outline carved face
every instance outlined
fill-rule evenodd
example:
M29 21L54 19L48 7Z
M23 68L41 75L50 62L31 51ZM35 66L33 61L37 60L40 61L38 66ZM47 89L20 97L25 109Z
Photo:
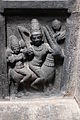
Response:
M20 51L20 47L18 39L12 39L11 46L11 48L15 54L18 54Z
M12 49L15 54L19 53L20 49L19 45L14 45L16 46L12 46Z
M31 36L31 40L34 45L37 46L41 45L42 41L42 34L34 34Z
M56 20L52 21L52 28L56 31L60 30L61 26L61 22L59 20L55 19Z
M20 48L19 41L15 35L11 35L9 38L11 48L14 53L17 54L20 52Z

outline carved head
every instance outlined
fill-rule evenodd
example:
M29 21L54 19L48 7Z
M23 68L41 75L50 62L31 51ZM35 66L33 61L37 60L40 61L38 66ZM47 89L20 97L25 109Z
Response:
M42 42L42 33L41 26L38 21L37 19L32 19L31 24L31 40L34 45L39 46Z
M12 50L15 54L19 53L20 49L19 41L16 36L12 35L9 37L10 45Z
M56 20L52 21L52 26L53 30L57 31L60 30L61 26L61 22L59 20L55 19Z

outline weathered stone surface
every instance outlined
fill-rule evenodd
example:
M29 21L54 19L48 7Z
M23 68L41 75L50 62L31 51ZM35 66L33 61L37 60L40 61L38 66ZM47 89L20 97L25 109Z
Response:
M79 96L80 92L80 41L79 43L80 39L80 29L79 27L78 34L78 40L77 47L78 45L77 50L77 75L76 80L77 84L76 82L76 88L75 97L80 107L80 94ZM79 22L79 24L80 24L80 23Z
M0 15L0 97L7 95L8 91L8 86L7 82L8 84L7 77L7 67L5 54L6 46L5 33L5 20L4 16ZM4 95L3 96L3 94L4 94Z
M45 120L69 120L67 119L72 120L80 120L80 111L77 104L75 100L71 99L64 99L60 98L56 99L52 98L43 98L41 99L36 99L30 100L24 101L26 100L18 101L6 101L0 102L0 120L7 120L5 119L10 120L42 120L40 119Z
M64 74L62 74L66 77L64 77L62 82L60 83L63 84L64 88L66 86L68 87L66 87L69 92L70 93L74 90L75 92L75 80L73 80L77 77L75 77L76 75L74 74L75 72L74 68L75 69L74 65L75 66L74 62L76 58L74 57L75 55L75 50L72 49L75 49L75 45L76 43L74 39L74 32L75 27L74 25L76 24L72 23L75 22L73 15L68 19L68 23L67 21L68 25L66 26L70 27L66 30L68 31L67 36L65 51L66 54L63 71L64 71ZM67 9L73 4L75 0L61 0L45 1L41 0L43 1L16 1L2 0L2 5L1 3L3 10L5 7L5 16L6 14L7 9L12 12L11 10L13 7L16 14L15 8L17 8L17 12L19 9L18 9L19 7L22 11L23 8L32 8L30 9L36 8L36 9L38 8L39 10L48 8L47 10L48 12L48 9L53 9L57 8L58 10L61 9L63 10L63 8L67 16ZM71 89L68 90L68 88L69 88ZM72 21L73 19L73 22L70 22ZM73 44L72 42L73 40ZM68 67L67 65L68 63ZM66 59L67 58L69 59ZM61 86L62 88L62 85Z
M75 68L74 66L74 72L75 78L74 76L75 86L75 93L74 91L75 95L74 95L80 107L80 1L78 0L76 0L75 3L72 8L72 15L73 13L72 18L74 21L74 28L75 26L74 31L74 39L76 43L76 45L74 51L75 55L74 53L75 62L74 60L75 66L74 64Z
M80 19L79 16L80 15L78 9L77 9L79 5L79 3L77 7L77 0L71 8L72 9L71 14L67 20L67 25L66 23L67 27L67 31L68 29L67 34L66 40L65 55L66 55L65 58L63 70L64 74L65 74L63 78L63 82L60 82L63 84L64 82L64 89L66 89L66 93L69 95L71 95L72 94L73 96L77 87L77 84L78 74L80 74L78 69L77 69L79 65L79 63L77 62L79 62L78 58L79 54L79 46L78 48L79 44L79 37L78 39L79 33L78 34L79 28L79 24L80 26L79 19ZM79 82L78 83L79 85Z
M13 82L14 82L15 80L18 85L20 84L20 80L24 78L25 74L22 78L22 74L20 73L18 74L15 70L18 62L25 63L25 65L26 65L28 69L25 68L26 74L27 80L25 80L25 84L27 84L28 82L28 88L34 87L35 84L36 88L39 83L39 87L37 89L40 90L41 88L39 89L40 85L40 79L44 78L44 85L49 84L47 83L51 83L53 84L56 74L55 76L55 69L59 68L63 63L63 58L64 56L62 51L63 51L62 47L60 45L57 40L61 41L61 39L66 39L65 38L66 31L65 28L64 29L65 35L64 33L64 38L62 38L62 36L55 37L55 43L53 42L52 38L53 37L49 35L51 34L57 36L57 34L60 34L61 36L62 32L62 27L66 27L65 26L65 22L64 19L66 18L64 17L61 19L61 17L58 17L63 21L64 21L64 23L61 25L62 22L56 19L54 21L55 17L49 18L46 15L46 19L45 17L39 17L41 25L39 23L37 19L32 19L31 24L30 23L30 17L28 21L28 17L19 17L15 16L16 19L13 18L13 16L9 17L7 17L7 48L6 53L8 65L8 69L9 67L11 71L12 70L16 72L11 75L10 76L12 77L10 78L14 78ZM23 42L26 41L26 44L24 48L26 49L26 54L26 55L20 51L19 50L21 50L21 48L19 45L20 39L23 38L24 38ZM30 32L31 36L32 37L28 38L27 36L25 37L29 39L25 39L26 38L22 37L24 34L23 30L27 30L25 31L27 34L27 31ZM57 76L57 82L58 80L57 86L60 82L61 77L61 73L59 76L59 72L60 73L62 72L58 70L59 71ZM23 62L21 57L19 60L19 56L17 59L17 56L21 55L22 54L25 56L26 60L23 60ZM19 49L18 51L16 55L16 53L15 49L11 49L13 48L16 48L16 43ZM30 60L26 57L30 57L32 53L33 53L34 58ZM31 76L32 74L31 81L36 81L34 82L29 83L30 79L27 76L27 75ZM54 55L52 55L52 51L50 54L49 52L50 50L48 49L51 49L54 53L53 53ZM42 38L37 40L36 39L38 35L39 36ZM28 68L27 64L30 66L31 66L32 64L33 68ZM57 56L59 57L58 60L55 58L55 54ZM54 46L55 45L58 51L56 52L53 51L56 51L56 50ZM38 26L44 26L42 30L40 29L42 28ZM17 64L15 66L14 64L14 69L12 65L15 63ZM15 55L17 60L16 60L12 59L14 58ZM35 34L34 39L34 43L33 40L33 35ZM33 44L33 47L30 42L30 41L30 39ZM32 52L31 54L31 50L29 46L31 46L32 50ZM62 62L60 66L58 61ZM13 51L13 53L9 54L10 51ZM60 84L59 87L57 87L57 91L60 87ZM43 29L44 33L42 35L42 31ZM27 62L28 61L30 62L26 64L25 61ZM13 79L10 79L10 82L12 82L12 80ZM53 20L53 24L51 24L52 22L52 18ZM39 41L38 45L37 43L36 40L37 41ZM49 47L47 47L45 45L51 46ZM37 47L37 50L35 50L35 47ZM41 50L39 50L39 47L41 47ZM21 27L24 25L26 27ZM39 77L36 76L37 73ZM55 64L54 60L55 61L57 62ZM37 65L38 63L38 67L37 69ZM37 32L36 33L36 28L37 30ZM9 69L7 70L10 72ZM13 77L14 75L15 76L15 78ZM28 49L29 52L27 52ZM49 90L51 88L50 86ZM38 23L39 25L36 24ZM29 29L32 28L31 30ZM56 31L55 33L53 32ZM21 65L20 68L21 70ZM47 76L50 75L49 77ZM35 76L36 78L33 77ZM36 27L35 26L37 26L37 28ZM22 32L20 32L21 30ZM21 33L23 32L23 34ZM47 42L47 44L45 43ZM46 51L47 49L47 53ZM35 53L36 51L36 55ZM39 57L38 55L39 53ZM61 57L62 59L60 59ZM13 62L11 61L13 60ZM51 62L52 60L53 62ZM35 63L36 61L36 65ZM45 65L46 63L46 67ZM56 66L57 64L57 68ZM44 76L43 74L44 72ZM39 81L37 81L38 79ZM32 14L31 15L32 17ZM34 25L34 28L33 26ZM58 30L58 33L57 32ZM14 36L15 35L17 36ZM43 36L45 37L42 37ZM45 41L46 39L46 42ZM9 46L10 45L12 46ZM42 59L43 58L45 59ZM19 71L19 68L18 69ZM11 73L12 74L12 71ZM23 82L24 84L24 81ZM27 85L26 86L27 88Z
M26 0L21 1L19 0L14 0L16 1L10 0L2 0L3 2L3 7L6 8L39 8L37 9L42 8L67 8L68 6L68 4L69 0L50 0L52 1L48 0L46 1L44 0L35 0L31 1L31 0L30 1Z
M76 86L75 97L80 107L80 94L79 96L80 92L80 1L77 0L76 6L76 10L75 11L77 15L77 23L78 29L76 30L77 32L77 63L76 61L77 69L77 73L76 82Z
M9 21L6 21L6 23L8 23L6 27L6 31L8 31L7 37L10 34L11 31L9 29L7 29L7 26L9 27L12 24L14 27L16 23L16 20L14 20L14 19L17 19L18 22L21 22L19 24L22 24L22 19L21 16L19 16L20 14L23 15L23 13L25 14L25 10L27 11L27 17L31 12L29 13L28 12L30 12L27 10L32 9L32 11L34 11L34 13L38 10L37 14L38 14L38 18L42 19L42 24L44 20L44 23L46 23L44 18L40 18L40 16L39 15L43 15L44 17L45 12L42 11L46 11L46 13L48 12L48 14L45 15L52 15L53 18L55 18L55 16L61 17L61 20L63 16L65 16L66 13L66 17L63 18L65 22L66 21L66 29L67 29L66 40L64 45L65 59L63 68L59 68L56 73L58 74L59 73L60 74L60 77L59 76L56 78L57 81L55 82L57 90L59 89L60 92L60 82L61 82L61 87L63 91L65 91L66 95L65 96L71 95L70 96L74 96L78 102L80 106L80 29L79 26L80 26L80 1L79 0L52 0L52 1L44 1L44 0L38 1L37 0L34 1L27 1L27 0L19 1L19 0L14 1L13 0L2 0L2 3L0 3L0 12L2 13L4 11L5 14L3 14L7 16L8 15L8 19L6 19L7 20L9 19L9 14L11 16L13 12L13 16L14 14L17 14L18 16L20 21L18 21L17 17L14 17L14 19L13 19L13 17L11 18L10 24L9 24ZM35 99L34 97L33 99L25 99L25 100L21 99L18 98L10 101L2 101L0 102L0 120L80 120L80 110L75 100L71 98L70 100L69 98L64 99L64 98L54 98L49 96L49 95L48 98L42 98L42 99L37 96L38 98ZM5 62L5 48L6 48L7 41L5 40L6 33L5 33L5 20L4 17L2 15L0 16L0 99L1 97L5 97L8 94L7 67ZM70 17L69 14L67 14L67 11L71 12ZM63 74L62 81L61 81L61 74ZM61 73L59 71L63 69L63 72ZM48 20L48 17L50 18L50 16L47 16L46 19ZM27 20L23 18L23 22ZM38 14L39 11L40 11L40 14ZM17 12L16 12L16 8L17 8ZM55 97L57 94L55 94ZM50 12L51 14L49 14ZM31 18L28 18L31 19ZM3 9L3 11L2 10ZM22 13L21 12L22 11Z
M74 54L75 54L73 49L75 48L75 40L72 45L72 42L74 38L73 34L74 36L75 27L73 27L74 25L73 23L71 24L72 19L73 17L68 20L71 20L67 22L69 22L68 25L69 29L68 28L67 31L68 31L67 38L66 43L67 43L65 49L66 52L64 53L66 53L65 62L63 72L64 70L65 76L64 74L62 75L66 77L64 77L62 83L61 81L61 88L63 83L64 85L62 86L67 86L66 84L68 83L68 85L67 89L70 88L69 92L71 95L72 90L73 92L74 93L73 89L74 91L75 89L74 90L75 86L75 82L74 77L75 79L74 68L74 62L73 62L75 58L74 59ZM6 14L7 8L11 8L7 10L11 11L10 9L14 8L14 12L16 13L15 8L22 8L20 9L22 10L24 8L32 8L30 9L36 8L36 9L38 8L39 10L48 8L47 11L48 13L48 9L53 9L57 8L58 10L61 9L64 11L66 11L65 14L66 12L66 16L67 14L67 10L70 6L71 5L74 3L74 0L61 0L45 1L13 1L5 0L5 1L3 0L3 8L6 8L5 12ZM57 79L57 83L58 87L56 88L59 88L60 86L60 82L59 83ZM55 79L59 78L59 75L58 77ZM61 79L62 78L60 78L59 82ZM19 9L17 9L18 12ZM56 15L58 13L57 11ZM70 58L66 59L68 57ZM69 31L68 30L70 30L70 33ZM67 65L68 62L68 67ZM23 12L22 13L23 15ZM73 36L70 36L71 35Z

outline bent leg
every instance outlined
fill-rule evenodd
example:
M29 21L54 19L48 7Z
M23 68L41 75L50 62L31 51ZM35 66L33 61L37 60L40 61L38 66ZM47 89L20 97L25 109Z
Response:
M38 90L38 89L42 89L40 90L44 89L44 79L42 78L37 78L31 85L31 87Z
M25 82L26 80L26 82L33 76L29 74L25 76L24 77L20 82L21 83Z

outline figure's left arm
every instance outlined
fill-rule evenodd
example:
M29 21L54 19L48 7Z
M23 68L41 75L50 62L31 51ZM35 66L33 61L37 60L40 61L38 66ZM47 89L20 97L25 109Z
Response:
M48 43L47 47L49 51L53 53L53 55L58 56L62 56L63 57L64 56L63 52L61 48L57 43L55 38L52 39L49 33L49 32L45 26L43 26L44 33L47 39L47 45Z
M63 58L64 54L63 51L59 45L58 44L54 44L54 48L52 49L48 43L45 43L47 48L47 51L55 56L62 56Z

